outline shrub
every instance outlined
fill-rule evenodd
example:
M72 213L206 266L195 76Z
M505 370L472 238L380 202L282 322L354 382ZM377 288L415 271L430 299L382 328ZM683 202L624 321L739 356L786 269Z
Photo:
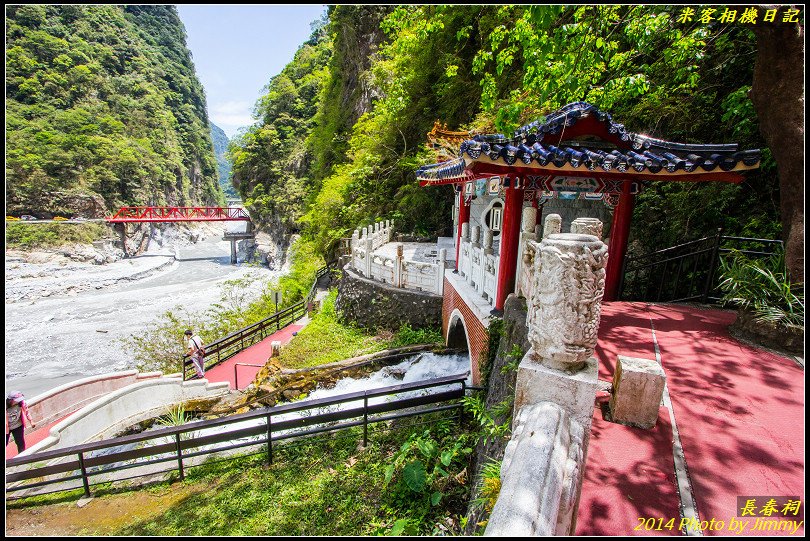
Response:
M792 284L787 274L783 251L778 252L767 258L761 259L752 259L739 252L735 251L721 259L721 279L720 288L724 295L722 299L723 304L732 305L752 313L756 320L771 323L784 328L804 329L804 299L803 284Z

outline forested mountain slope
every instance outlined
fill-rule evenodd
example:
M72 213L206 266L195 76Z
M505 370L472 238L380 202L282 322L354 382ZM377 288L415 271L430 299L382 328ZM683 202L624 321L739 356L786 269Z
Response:
M226 155L228 151L229 140L225 132L219 127L212 122L209 122L218 172L218 179L220 187L227 197L239 197L231 182L232 169L230 161Z
M738 186L719 183L654 183L637 198L631 241L635 250L646 251L712 233L721 226L727 234L775 238L780 234L778 178L749 95L757 49L753 32L746 24L680 23L680 6L337 6L329 9L325 35L317 32L279 76L274 78L259 103L260 117L244 138L233 144L235 178L242 180L239 189L255 214L285 224L287 232L300 231L308 249L326 256L353 229L378 219L395 218L401 229L427 235L449 234L451 190L419 188L413 172L419 165L432 162L435 156L425 149L426 135L436 119L447 123L447 128L511 134L514 129L574 101L585 100L608 112L631 131L685 143L738 143L744 148L765 148L761 167Z
M6 6L6 61L7 209L9 213L100 215L122 204L188 205L216 204L222 200L208 123L204 93L185 42L185 31L174 6L50 5Z

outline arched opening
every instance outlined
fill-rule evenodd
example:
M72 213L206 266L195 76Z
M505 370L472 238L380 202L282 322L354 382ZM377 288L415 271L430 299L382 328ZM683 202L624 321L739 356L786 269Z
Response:
M448 329L446 339L446 343L449 348L459 349L467 352L468 359L471 373L472 373L472 359L470 355L470 346L467 329L462 314L458 309L454 309L450 317L448 324ZM476 376L473 375L473 382Z
M449 328L447 339L447 345L449 348L460 349L469 351L469 345L467 341L466 332L463 322L461 318L456 318Z

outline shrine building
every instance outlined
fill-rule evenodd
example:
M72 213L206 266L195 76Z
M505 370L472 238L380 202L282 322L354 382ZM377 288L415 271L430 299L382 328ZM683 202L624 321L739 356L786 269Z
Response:
M422 187L452 186L456 194L453 215L454 228L455 272L445 272L443 319L443 329L448 343L452 343L460 322L467 334L471 357L480 355L474 348L475 336L487 327L489 316L502 310L507 296L517 290L523 253L522 232L541 240L539 227L545 214L561 214L563 231L567 231L575 218L597 218L609 225L607 243L609 248L604 301L616 301L626 251L635 196L651 182L741 182L745 171L757 169L761 157L760 150L740 150L737 144L686 144L667 141L628 131L608 114L587 102L569 103L543 120L523 126L510 139L500 134L476 135L460 142L457 157L418 168L416 175ZM437 125L429 135L432 140L442 139L456 144L464 132L443 132Z

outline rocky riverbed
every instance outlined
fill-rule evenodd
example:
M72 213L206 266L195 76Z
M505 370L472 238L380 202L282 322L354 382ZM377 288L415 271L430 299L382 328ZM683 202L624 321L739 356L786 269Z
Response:
M6 338L5 355L6 387L22 390L29 397L61 384L92 375L134 368L134 363L122 340L145 331L168 309L180 314L202 313L221 300L222 286L227 280L254 277L248 296L260 294L262 283L280 275L281 271L271 271L265 267L248 264L230 265L230 243L222 240L224 225L207 225L192 228L165 228L158 239L152 239L148 251L130 259L113 258L112 262L99 264L78 260L83 252L90 258L90 249L65 247L58 250L6 254Z

